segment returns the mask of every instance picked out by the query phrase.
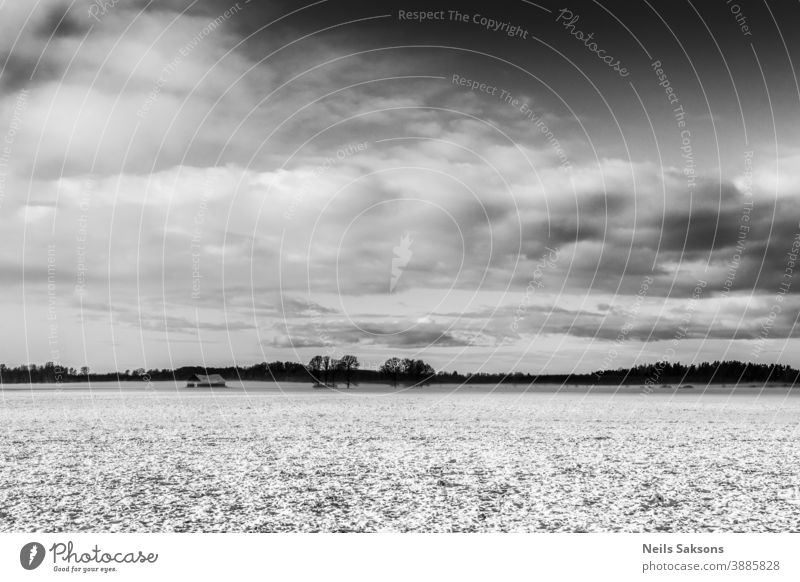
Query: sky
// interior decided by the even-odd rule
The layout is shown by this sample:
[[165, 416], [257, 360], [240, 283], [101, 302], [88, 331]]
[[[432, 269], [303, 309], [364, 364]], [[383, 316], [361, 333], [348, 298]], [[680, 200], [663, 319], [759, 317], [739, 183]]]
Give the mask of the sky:
[[800, 275], [793, 276], [800, 245], [800, 91], [794, 64], [800, 61], [800, 42], [789, 28], [800, 16], [798, 3], [716, 1], [416, 3], [167, 1], [0, 0], [0, 300], [4, 328], [0, 361], [10, 365], [48, 361], [100, 371], [308, 360], [314, 355], [356, 354], [367, 369], [392, 356], [422, 358], [441, 371], [584, 372], [665, 360], [687, 363], [728, 359], [799, 365]]

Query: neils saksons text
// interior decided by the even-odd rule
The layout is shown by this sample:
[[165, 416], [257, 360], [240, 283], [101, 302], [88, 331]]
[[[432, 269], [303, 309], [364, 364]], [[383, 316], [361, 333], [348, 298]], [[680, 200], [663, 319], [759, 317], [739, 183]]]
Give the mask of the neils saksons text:
[[693, 544], [678, 544], [673, 547], [673, 546], [666, 544], [643, 544], [643, 553], [713, 553], [720, 554], [724, 553], [724, 547], [720, 546], [697, 546]]

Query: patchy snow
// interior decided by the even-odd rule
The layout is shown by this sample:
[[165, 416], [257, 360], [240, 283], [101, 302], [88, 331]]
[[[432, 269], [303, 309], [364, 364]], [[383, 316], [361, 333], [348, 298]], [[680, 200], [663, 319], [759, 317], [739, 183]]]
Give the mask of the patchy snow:
[[441, 388], [390, 393], [312, 391], [311, 387], [284, 394], [272, 392], [93, 391], [4, 391], [0, 408], [0, 531], [264, 531], [796, 531], [800, 530], [799, 396], [781, 393], [731, 395], [687, 393], [619, 394], [483, 392], [472, 390], [455, 394]]

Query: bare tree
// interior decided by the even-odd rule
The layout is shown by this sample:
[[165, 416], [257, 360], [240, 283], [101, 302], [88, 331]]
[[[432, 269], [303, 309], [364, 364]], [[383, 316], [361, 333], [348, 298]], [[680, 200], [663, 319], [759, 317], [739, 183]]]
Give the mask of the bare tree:
[[403, 377], [417, 385], [423, 384], [430, 380], [435, 374], [435, 370], [428, 364], [421, 360], [416, 360], [408, 358], [402, 360], [401, 365], [401, 374]]
[[324, 384], [327, 386], [329, 383], [330, 372], [332, 365], [332, 359], [327, 355], [322, 357], [322, 367], [324, 375]]
[[319, 355], [315, 355], [309, 362], [307, 369], [313, 378], [316, 384], [320, 384], [320, 373], [323, 367], [323, 358]]
[[330, 385], [335, 387], [335, 382], [336, 372], [341, 369], [341, 365], [340, 361], [332, 357], [331, 356], [329, 365], [330, 373]]
[[390, 379], [395, 387], [397, 387], [398, 379], [402, 371], [402, 362], [399, 358], [393, 357], [385, 361], [380, 368], [381, 373]]
[[360, 364], [356, 356], [350, 355], [344, 355], [339, 361], [339, 365], [341, 370], [345, 373], [346, 384], [348, 389], [350, 388], [352, 372], [360, 367]]

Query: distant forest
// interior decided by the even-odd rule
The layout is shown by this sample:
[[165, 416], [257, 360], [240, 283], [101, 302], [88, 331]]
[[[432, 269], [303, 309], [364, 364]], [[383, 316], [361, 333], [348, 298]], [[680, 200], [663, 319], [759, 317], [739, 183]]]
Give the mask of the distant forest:
[[462, 374], [456, 372], [436, 371], [422, 360], [390, 358], [377, 370], [362, 369], [356, 356], [347, 356], [337, 359], [326, 356], [315, 356], [307, 365], [295, 362], [265, 362], [251, 366], [221, 367], [186, 366], [175, 369], [139, 369], [107, 373], [95, 373], [85, 366], [78, 370], [64, 367], [52, 362], [41, 365], [30, 364], [12, 367], [0, 363], [0, 384], [141, 381], [185, 381], [195, 374], [219, 374], [227, 380], [257, 381], [307, 382], [317, 386], [349, 386], [361, 383], [386, 383], [396, 385], [418, 385], [450, 383], [485, 384], [507, 383], [512, 384], [638, 385], [653, 386], [696, 383], [700, 384], [719, 383], [775, 383], [793, 385], [800, 383], [800, 371], [789, 366], [776, 364], [758, 364], [735, 361], [727, 361], [686, 365], [664, 361], [636, 366], [628, 369], [605, 370], [582, 374], [552, 374], [494, 373]]

